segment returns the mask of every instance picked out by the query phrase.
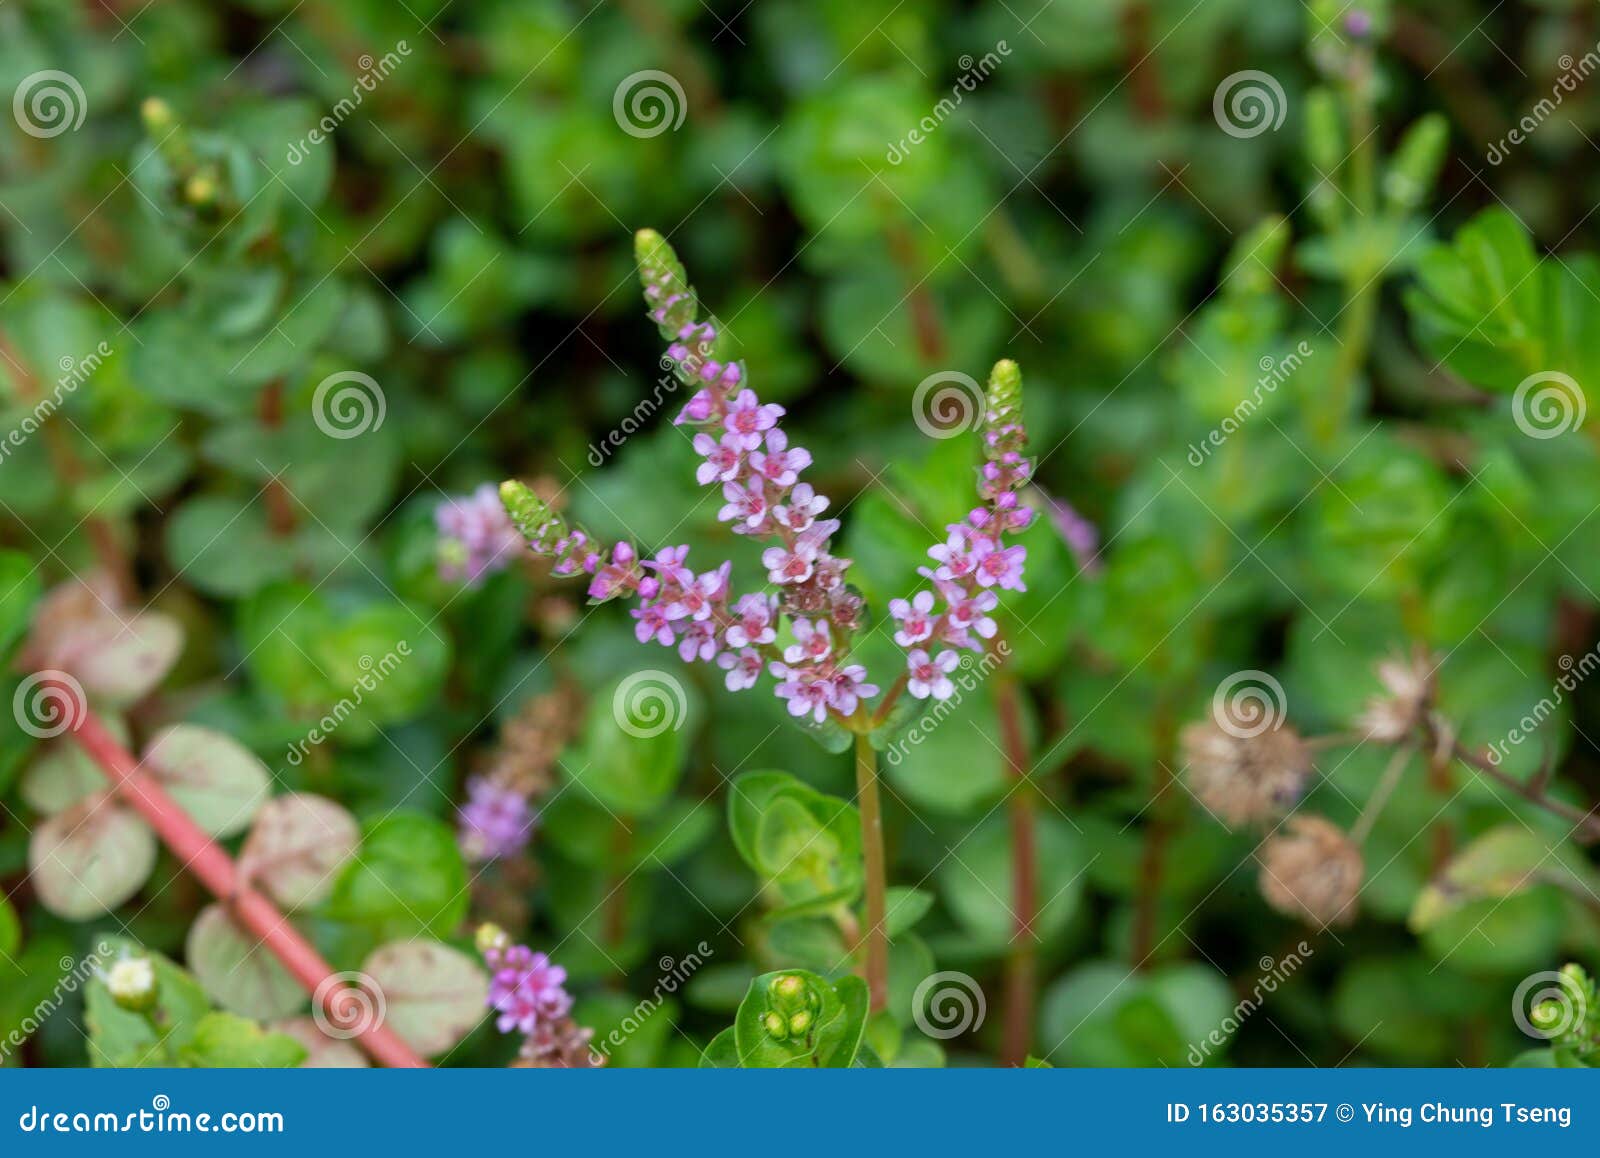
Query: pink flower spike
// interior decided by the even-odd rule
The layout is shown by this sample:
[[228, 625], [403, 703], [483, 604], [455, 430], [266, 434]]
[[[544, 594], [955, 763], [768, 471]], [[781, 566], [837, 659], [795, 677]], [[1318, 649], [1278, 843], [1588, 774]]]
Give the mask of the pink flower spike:
[[907, 689], [914, 698], [921, 699], [932, 698], [936, 700], [946, 700], [954, 694], [954, 685], [947, 675], [958, 666], [959, 656], [954, 651], [943, 650], [932, 660], [924, 649], [915, 649], [908, 653], [908, 663], [909, 677]]
[[933, 632], [933, 617], [934, 597], [932, 592], [923, 591], [916, 594], [910, 602], [900, 599], [891, 600], [889, 605], [891, 616], [902, 624], [894, 636], [895, 641], [902, 647], [908, 647], [929, 638]]

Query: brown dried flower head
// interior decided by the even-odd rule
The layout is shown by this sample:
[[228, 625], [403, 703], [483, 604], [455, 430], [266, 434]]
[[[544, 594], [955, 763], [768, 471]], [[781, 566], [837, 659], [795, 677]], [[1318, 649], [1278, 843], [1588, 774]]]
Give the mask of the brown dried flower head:
[[1309, 747], [1295, 729], [1285, 724], [1253, 735], [1223, 729], [1213, 718], [1185, 726], [1180, 738], [1188, 786], [1204, 806], [1230, 827], [1269, 822], [1282, 817], [1303, 795], [1312, 773]]
[[1384, 743], [1397, 743], [1415, 734], [1433, 705], [1435, 691], [1434, 664], [1427, 652], [1418, 648], [1409, 657], [1397, 656], [1378, 662], [1375, 673], [1386, 691], [1370, 698], [1356, 721], [1356, 727], [1364, 738]]
[[1364, 875], [1364, 861], [1358, 848], [1342, 829], [1322, 817], [1298, 814], [1286, 821], [1286, 831], [1268, 839], [1261, 852], [1262, 868], [1259, 883], [1263, 897], [1274, 909], [1320, 927], [1349, 924], [1357, 913], [1356, 901]]

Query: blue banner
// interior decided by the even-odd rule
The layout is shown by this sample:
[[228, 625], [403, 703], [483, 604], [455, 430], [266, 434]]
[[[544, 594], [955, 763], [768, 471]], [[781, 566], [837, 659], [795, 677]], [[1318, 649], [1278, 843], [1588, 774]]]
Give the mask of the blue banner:
[[0, 1155], [47, 1153], [114, 1155], [197, 1150], [315, 1154], [386, 1145], [412, 1155], [434, 1145], [485, 1153], [499, 1147], [652, 1155], [859, 1153], [878, 1144], [888, 1152], [971, 1155], [1009, 1145], [1076, 1152], [1134, 1148], [1132, 1152], [1241, 1153], [1241, 1145], [1293, 1146], [1293, 1154], [1395, 1153], [1415, 1145], [1448, 1146], [1453, 1156], [1535, 1146], [1592, 1147], [1600, 1140], [1600, 1089], [1585, 1070], [1167, 1070], [601, 1071], [453, 1070], [418, 1072], [298, 1070], [278, 1071], [0, 1070]]

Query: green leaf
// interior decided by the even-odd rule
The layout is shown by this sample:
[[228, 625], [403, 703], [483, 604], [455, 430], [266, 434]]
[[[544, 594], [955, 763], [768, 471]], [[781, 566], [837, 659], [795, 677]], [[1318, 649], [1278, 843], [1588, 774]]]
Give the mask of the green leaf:
[[268, 800], [259, 811], [239, 856], [240, 875], [268, 893], [285, 908], [292, 909], [320, 902], [332, 889], [337, 871], [355, 852], [361, 840], [355, 820], [343, 806], [324, 797], [303, 793], [289, 793]]
[[231, 1013], [213, 1012], [201, 1019], [191, 1041], [182, 1050], [180, 1055], [187, 1064], [202, 1068], [282, 1068], [298, 1066], [308, 1053], [301, 1044], [285, 1034], [268, 1032], [252, 1021]]
[[[982, 945], [992, 948], [1008, 946], [1017, 929], [1017, 919], [1011, 907], [1013, 880], [1010, 832], [1004, 816], [992, 816], [975, 831], [953, 847], [949, 858], [937, 872], [940, 890], [958, 922]], [[1060, 933], [1080, 903], [1087, 857], [1081, 837], [1063, 821], [1048, 815], [1040, 815], [1037, 825], [1037, 871], [1039, 880], [1051, 882], [1034, 923], [1035, 935], [1047, 939]]]
[[582, 733], [566, 766], [571, 770], [571, 780], [601, 804], [624, 817], [646, 816], [658, 809], [672, 793], [682, 773], [687, 743], [693, 733], [690, 694], [683, 682], [665, 671], [644, 670], [605, 688], [591, 702]]
[[233, 836], [247, 828], [268, 797], [271, 777], [266, 767], [251, 751], [224, 733], [194, 725], [177, 724], [160, 731], [145, 748], [142, 759], [144, 767], [203, 830], [215, 837]]
[[451, 828], [443, 822], [420, 813], [397, 811], [369, 826], [355, 855], [338, 875], [328, 906], [330, 915], [366, 926], [383, 939], [392, 940], [423, 934], [441, 938], [454, 932], [466, 916], [469, 898], [467, 872]]
[[367, 959], [361, 969], [381, 996], [385, 1022], [422, 1056], [434, 1056], [452, 1048], [485, 1018], [488, 978], [477, 961], [439, 942], [407, 941], [382, 946]]
[[27, 631], [35, 606], [43, 595], [43, 587], [39, 569], [27, 555], [19, 551], [3, 550], [0, 554], [0, 659], [7, 659]]
[[203, 909], [189, 930], [185, 952], [189, 966], [210, 997], [227, 1010], [260, 1020], [283, 1017], [302, 1011], [308, 995], [261, 939], [240, 928], [221, 904], [212, 904]]
[[17, 954], [21, 945], [22, 937], [21, 922], [14, 907], [6, 897], [0, 895], [0, 958], [9, 960]]
[[35, 826], [29, 842], [29, 873], [39, 900], [50, 912], [70, 920], [84, 920], [116, 908], [143, 887], [155, 865], [158, 844], [154, 834], [142, 819], [120, 804], [97, 797], [88, 798]]

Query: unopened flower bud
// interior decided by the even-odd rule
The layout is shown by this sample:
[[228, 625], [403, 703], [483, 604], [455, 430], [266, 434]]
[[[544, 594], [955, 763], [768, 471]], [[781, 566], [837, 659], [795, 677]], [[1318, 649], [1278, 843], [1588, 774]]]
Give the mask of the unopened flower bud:
[[784, 1040], [788, 1035], [787, 1025], [783, 1017], [775, 1011], [768, 1011], [763, 1018], [763, 1025], [769, 1035], [778, 1040]]
[[201, 172], [193, 174], [184, 184], [184, 195], [189, 203], [198, 207], [209, 206], [217, 199], [218, 187], [215, 180], [210, 174]]
[[498, 925], [486, 922], [477, 929], [475, 937], [475, 943], [480, 954], [487, 954], [493, 951], [502, 951], [510, 945], [509, 935]]
[[112, 965], [105, 975], [105, 984], [113, 999], [120, 1008], [135, 1012], [144, 1012], [154, 1007], [157, 994], [157, 982], [152, 963], [148, 957], [137, 956], [122, 957]]
[[811, 1026], [813, 1018], [809, 1011], [801, 1011], [794, 1014], [788, 1019], [788, 1030], [795, 1036], [803, 1035]]
[[175, 118], [170, 105], [163, 99], [152, 96], [145, 99], [140, 106], [141, 117], [145, 130], [149, 135], [157, 137], [164, 136], [175, 125]]

